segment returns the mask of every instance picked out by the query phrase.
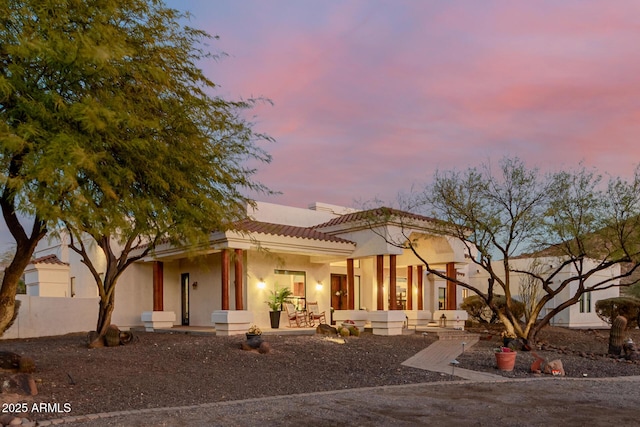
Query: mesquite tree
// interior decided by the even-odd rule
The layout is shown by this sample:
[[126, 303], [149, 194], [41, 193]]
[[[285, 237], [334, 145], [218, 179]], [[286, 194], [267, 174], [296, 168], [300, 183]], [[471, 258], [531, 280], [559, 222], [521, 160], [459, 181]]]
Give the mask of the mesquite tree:
[[[535, 169], [528, 169], [520, 159], [502, 159], [498, 173], [493, 173], [489, 166], [470, 169], [463, 173], [451, 172], [437, 173], [428, 194], [428, 202], [439, 217], [452, 224], [455, 234], [466, 246], [469, 251], [477, 250], [480, 255], [469, 259], [488, 273], [489, 278], [486, 290], [459, 283], [478, 293], [492, 309], [496, 293], [504, 294], [507, 299], [507, 309], [497, 313], [508, 331], [534, 342], [537, 333], [554, 316], [577, 302], [583, 294], [613, 287], [617, 279], [630, 276], [640, 264], [640, 174], [636, 173], [630, 182], [614, 177], [605, 185], [599, 175], [582, 167], [574, 171], [553, 173], [543, 176]], [[524, 324], [509, 311], [519, 280], [523, 276], [540, 286], [541, 293]], [[523, 266], [515, 261], [524, 254], [533, 259], [553, 257], [557, 261], [544, 273], [535, 262]], [[602, 279], [596, 279], [597, 274], [623, 263], [632, 264], [630, 268]], [[543, 307], [555, 298], [555, 306], [541, 317]], [[556, 299], [568, 288], [574, 289], [563, 302]]]
[[[211, 230], [223, 230], [246, 213], [246, 190], [269, 191], [251, 178], [255, 170], [245, 165], [247, 161], [270, 161], [269, 156], [256, 142], [271, 138], [253, 131], [253, 125], [242, 117], [243, 111], [252, 108], [253, 101], [228, 101], [215, 95], [215, 86], [196, 64], [210, 55], [203, 45], [212, 39], [207, 33], [182, 24], [184, 16], [157, 0], [80, 0], [66, 3], [17, 0], [11, 2], [3, 18], [16, 29], [23, 68], [33, 75], [28, 85], [45, 100], [32, 108], [53, 115], [54, 128], [47, 128], [37, 159], [52, 165], [46, 177], [30, 166], [24, 173], [32, 173], [33, 192], [15, 196], [16, 200], [31, 200], [43, 193], [47, 209], [24, 210], [41, 221], [37, 233], [44, 233], [46, 223], [66, 229], [71, 249], [79, 253], [95, 279], [100, 297], [96, 342], [105, 334], [114, 308], [116, 283], [123, 271], [134, 262], [150, 253], [160, 240], [194, 247], [205, 242]], [[89, 235], [106, 260], [106, 272], [98, 271], [95, 257], [88, 246]]]
[[[488, 165], [461, 171], [437, 172], [431, 184], [411, 201], [410, 210], [428, 212], [443, 222], [442, 227], [434, 232], [455, 237], [464, 245], [468, 260], [488, 275], [487, 283], [480, 286], [462, 277], [448, 277], [446, 273], [434, 267], [420, 253], [420, 243], [406, 235], [394, 243], [411, 249], [423, 262], [428, 272], [472, 291], [479, 295], [499, 318], [509, 332], [535, 343], [537, 332], [551, 321], [552, 317], [579, 301], [583, 294], [618, 286], [617, 279], [630, 277], [640, 266], [640, 169], [630, 181], [612, 177], [606, 184], [601, 176], [586, 168], [543, 175], [536, 169], [528, 169], [521, 160], [504, 158], [496, 172]], [[529, 301], [528, 315], [523, 323], [512, 310], [521, 280], [527, 281], [536, 288], [535, 301]], [[555, 261], [542, 271], [538, 262], [521, 263], [523, 256], [533, 260], [551, 257]], [[496, 305], [496, 295], [505, 295], [506, 307]], [[543, 315], [543, 307], [555, 299], [555, 306]], [[616, 274], [612, 268], [622, 264], [627, 266]], [[572, 290], [564, 301], [557, 301], [567, 290]], [[612, 273], [602, 277], [599, 273], [610, 269]], [[411, 224], [405, 221], [404, 228], [409, 231]]]

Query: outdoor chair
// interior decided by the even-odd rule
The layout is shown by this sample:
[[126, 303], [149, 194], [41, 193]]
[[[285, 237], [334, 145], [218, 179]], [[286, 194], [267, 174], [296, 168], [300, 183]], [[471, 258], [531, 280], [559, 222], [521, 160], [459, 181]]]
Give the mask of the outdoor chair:
[[287, 315], [289, 321], [290, 327], [298, 327], [307, 326], [306, 317], [305, 313], [296, 309], [295, 304], [288, 302], [284, 304]]
[[307, 310], [309, 322], [311, 326], [314, 326], [316, 321], [320, 324], [327, 324], [326, 316], [324, 311], [320, 312], [318, 302], [307, 302]]

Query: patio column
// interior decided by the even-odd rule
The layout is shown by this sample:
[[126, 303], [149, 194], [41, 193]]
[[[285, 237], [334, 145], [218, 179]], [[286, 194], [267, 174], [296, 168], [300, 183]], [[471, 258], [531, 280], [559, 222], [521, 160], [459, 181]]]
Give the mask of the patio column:
[[234, 269], [235, 299], [235, 310], [244, 310], [243, 301], [243, 249], [235, 249]]
[[349, 310], [354, 310], [355, 304], [355, 288], [354, 281], [355, 283], [354, 266], [354, 260], [351, 258], [347, 258], [347, 285], [348, 301], [347, 305]]
[[163, 262], [155, 261], [153, 264], [153, 311], [163, 311]]
[[407, 269], [407, 286], [406, 309], [408, 310], [412, 310], [413, 308], [413, 299], [412, 294], [413, 294], [412, 290], [413, 284], [413, 266], [408, 266]]
[[142, 312], [141, 316], [141, 320], [144, 324], [145, 330], [151, 332], [157, 329], [168, 329], [172, 328], [176, 318], [175, 312], [164, 311], [163, 298], [163, 262], [158, 261], [154, 261], [152, 265], [153, 295], [153, 310]]
[[389, 294], [390, 299], [389, 306], [389, 310], [398, 310], [397, 301], [396, 273], [397, 264], [396, 259], [396, 255], [392, 254], [389, 256], [390, 264], [390, 271]]
[[423, 298], [424, 300], [423, 294], [424, 296], [423, 287], [423, 265], [418, 265], [417, 268], [417, 308], [418, 310], [422, 310], [424, 309]]
[[[447, 280], [446, 291], [446, 310], [456, 310], [457, 303], [456, 298], [456, 283], [450, 280]], [[446, 273], [447, 277], [452, 278], [457, 278], [456, 275], [455, 263], [447, 263], [446, 268]]]
[[384, 303], [383, 286], [384, 274], [383, 276], [384, 268], [384, 255], [376, 255], [376, 274], [377, 296], [377, 310], [384, 310]]
[[222, 310], [229, 310], [229, 252], [224, 248], [221, 252], [221, 302]]

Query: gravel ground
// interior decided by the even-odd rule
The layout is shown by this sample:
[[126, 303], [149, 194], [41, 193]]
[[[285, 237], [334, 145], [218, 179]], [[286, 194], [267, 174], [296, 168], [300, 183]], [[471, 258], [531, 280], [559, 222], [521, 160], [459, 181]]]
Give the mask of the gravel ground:
[[[416, 334], [391, 337], [381, 337], [366, 333], [340, 344], [327, 340], [322, 336], [264, 336], [272, 350], [267, 354], [240, 350], [241, 336], [223, 337], [199, 335], [152, 333], [139, 333], [137, 342], [125, 346], [96, 349], [87, 349], [84, 336], [70, 336], [1, 342], [2, 349], [30, 356], [36, 360], [37, 371], [34, 375], [38, 384], [39, 394], [33, 398], [34, 402], [70, 404], [72, 415], [185, 405], [361, 387], [451, 380], [451, 376], [400, 366], [402, 362], [433, 342]], [[50, 412], [25, 414], [31, 419], [57, 418], [68, 414]]]
[[[608, 330], [573, 330], [549, 327], [540, 332], [539, 343], [532, 351], [519, 351], [516, 360], [516, 364], [513, 372], [503, 372], [496, 369], [494, 349], [500, 345], [500, 341], [496, 338], [489, 340], [482, 340], [458, 358], [460, 368], [496, 373], [507, 378], [529, 378], [538, 376], [530, 372], [531, 365], [536, 359], [536, 354], [547, 361], [557, 360], [561, 361], [567, 377], [578, 378], [594, 378], [640, 375], [640, 361], [628, 361], [607, 356], [608, 346]], [[626, 336], [630, 338], [636, 343], [640, 342], [640, 329], [628, 330]]]
[[[244, 337], [223, 337], [200, 335], [139, 333], [137, 341], [129, 345], [112, 348], [88, 349], [83, 335], [20, 340], [0, 341], [0, 349], [34, 357], [37, 367], [35, 376], [40, 393], [27, 402], [68, 404], [69, 412], [45, 411], [41, 413], [25, 413], [29, 419], [38, 420], [95, 413], [166, 407], [175, 407], [256, 398], [390, 385], [457, 381], [449, 375], [405, 367], [400, 364], [433, 342], [433, 338], [415, 334], [389, 337], [375, 336], [369, 333], [347, 339], [345, 344], [338, 344], [319, 336], [264, 336], [272, 351], [266, 354], [239, 349]], [[569, 377], [594, 377], [640, 375], [640, 365], [616, 361], [606, 356], [608, 331], [572, 331], [548, 327], [540, 337], [547, 344], [537, 353], [548, 359], [560, 358]], [[480, 342], [459, 357], [460, 367], [497, 373], [492, 349], [498, 345], [498, 339]], [[520, 351], [514, 372], [502, 374], [508, 377], [534, 377], [528, 371], [534, 356]], [[640, 331], [634, 330], [629, 333], [636, 343], [640, 341]]]

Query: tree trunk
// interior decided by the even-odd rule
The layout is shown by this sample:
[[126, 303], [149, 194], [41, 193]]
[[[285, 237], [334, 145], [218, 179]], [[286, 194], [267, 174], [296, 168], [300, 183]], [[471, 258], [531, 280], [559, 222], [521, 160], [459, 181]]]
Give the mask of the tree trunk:
[[541, 328], [536, 325], [534, 325], [529, 331], [529, 332], [526, 337], [526, 343], [530, 346], [534, 346], [537, 342], [537, 335]]
[[19, 281], [27, 265], [31, 262], [31, 258], [37, 244], [42, 237], [38, 235], [27, 240], [27, 241], [17, 245], [16, 251], [14, 258], [10, 264], [5, 270], [0, 291], [0, 337], [12, 325], [17, 315], [16, 304], [16, 294]]
[[114, 291], [107, 295], [110, 295], [100, 300], [99, 307], [98, 319], [95, 333], [91, 337], [89, 344], [90, 348], [102, 347], [104, 343], [104, 338], [111, 321], [112, 314], [114, 309], [115, 291]]

